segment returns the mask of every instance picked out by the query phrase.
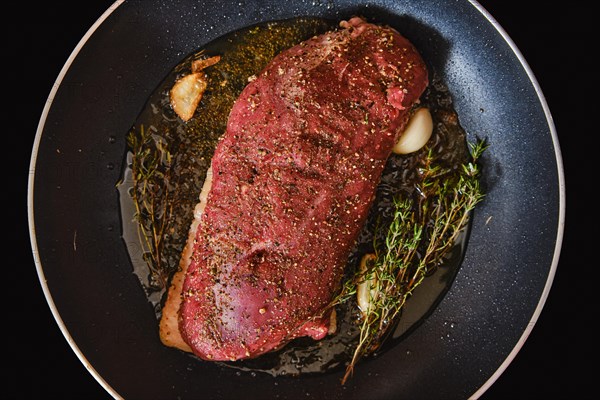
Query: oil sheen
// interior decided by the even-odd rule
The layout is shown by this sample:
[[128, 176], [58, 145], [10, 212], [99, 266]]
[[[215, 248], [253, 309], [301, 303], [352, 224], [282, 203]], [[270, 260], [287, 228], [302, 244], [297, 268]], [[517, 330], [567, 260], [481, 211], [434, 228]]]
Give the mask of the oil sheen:
[[[147, 151], [147, 164], [156, 168], [156, 174], [148, 177], [144, 185], [134, 185], [142, 173], [131, 169], [135, 155], [131, 147], [125, 157], [122, 178], [119, 184], [123, 239], [128, 250], [133, 270], [155, 312], [158, 323], [169, 280], [178, 267], [180, 255], [186, 241], [194, 207], [197, 202], [216, 144], [225, 131], [229, 111], [250, 77], [259, 73], [270, 60], [281, 51], [313, 36], [336, 28], [337, 24], [323, 19], [299, 18], [261, 24], [230, 33], [204, 46], [181, 61], [165, 78], [148, 99], [128, 135], [138, 141], [138, 152]], [[358, 332], [355, 321], [358, 314], [357, 306], [351, 303], [337, 308], [338, 332], [319, 341], [307, 337], [294, 340], [282, 349], [251, 360], [218, 363], [224, 366], [245, 371], [291, 376], [342, 370], [351, 358]], [[372, 244], [376, 225], [390, 220], [394, 196], [402, 193], [410, 195], [419, 179], [417, 166], [423, 150], [412, 154], [390, 156], [377, 191], [375, 201], [348, 262], [348, 272], [353, 271], [364, 254], [373, 251]], [[421, 104], [430, 108], [434, 123], [434, 130], [428, 146], [438, 158], [451, 165], [457, 165], [465, 160], [467, 154], [466, 135], [452, 106], [451, 96], [434, 71], [430, 71], [432, 83], [421, 98]], [[459, 244], [446, 264], [440, 267], [418, 287], [407, 303], [395, 331], [378, 352], [384, 351], [410, 333], [435, 306], [450, 286], [462, 258], [463, 246]], [[190, 72], [192, 59], [221, 55], [219, 63], [206, 69], [208, 86], [193, 118], [184, 124], [170, 107], [169, 91], [178, 78]], [[160, 238], [147, 233], [159, 231]], [[132, 194], [137, 189], [137, 205]]]

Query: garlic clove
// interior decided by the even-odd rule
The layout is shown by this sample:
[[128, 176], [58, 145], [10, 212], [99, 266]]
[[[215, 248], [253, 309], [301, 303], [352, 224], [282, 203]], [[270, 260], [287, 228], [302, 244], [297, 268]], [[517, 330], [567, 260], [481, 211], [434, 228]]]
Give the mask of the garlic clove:
[[206, 88], [207, 84], [206, 76], [202, 71], [184, 76], [177, 81], [170, 92], [170, 100], [172, 108], [181, 119], [185, 121], [191, 119], [199, 103]]
[[422, 107], [417, 109], [410, 118], [404, 131], [394, 146], [392, 151], [396, 154], [407, 154], [415, 152], [423, 147], [431, 137], [433, 129], [433, 123], [430, 111], [427, 107]]
[[364, 279], [357, 284], [357, 300], [358, 306], [364, 317], [368, 313], [372, 302], [377, 298], [377, 291], [375, 287], [376, 281], [374, 274], [367, 274], [367, 263], [375, 259], [375, 254], [365, 254], [361, 260], [359, 269]]

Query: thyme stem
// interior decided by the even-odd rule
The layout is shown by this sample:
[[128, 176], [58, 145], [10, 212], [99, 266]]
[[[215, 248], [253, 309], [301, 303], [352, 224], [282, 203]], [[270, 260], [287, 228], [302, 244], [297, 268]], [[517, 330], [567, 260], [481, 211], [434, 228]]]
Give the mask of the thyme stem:
[[383, 233], [385, 238], [384, 243], [378, 243], [376, 233], [373, 245], [375, 250], [373, 261], [367, 264], [367, 268], [358, 271], [344, 284], [340, 293], [333, 304], [341, 304], [352, 298], [360, 284], [369, 284], [369, 306], [362, 313], [359, 339], [343, 379], [342, 384], [352, 375], [355, 365], [361, 358], [374, 352], [396, 322], [408, 298], [429, 273], [442, 263], [458, 237], [468, 223], [470, 213], [484, 197], [479, 184], [480, 168], [477, 162], [487, 147], [486, 141], [478, 140], [474, 143], [469, 143], [471, 155], [469, 160], [457, 168], [445, 166], [435, 160], [431, 149], [425, 156], [420, 165], [421, 180], [416, 192], [416, 198], [398, 197], [394, 199], [394, 212], [392, 222]]
[[155, 137], [141, 125], [139, 132], [132, 130], [128, 136], [128, 145], [132, 155], [131, 166], [134, 184], [131, 193], [135, 208], [135, 217], [137, 224], [139, 241], [145, 253], [144, 257], [149, 267], [151, 284], [162, 288], [166, 286], [168, 277], [164, 267], [163, 252], [167, 233], [173, 221], [173, 205], [169, 195], [169, 186], [172, 182], [171, 173], [175, 160], [163, 140]]

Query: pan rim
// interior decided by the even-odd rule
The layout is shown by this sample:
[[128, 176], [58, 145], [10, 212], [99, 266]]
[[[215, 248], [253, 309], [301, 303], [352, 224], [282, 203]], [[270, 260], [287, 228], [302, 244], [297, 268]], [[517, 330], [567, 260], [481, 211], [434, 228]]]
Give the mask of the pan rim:
[[75, 354], [86, 369], [103, 388], [115, 399], [123, 399], [102, 377], [91, 364], [75, 342], [64, 322], [54, 302], [50, 289], [47, 284], [39, 253], [36, 236], [34, 209], [34, 193], [35, 171], [40, 143], [48, 115], [52, 105], [52, 101], [69, 69], [81, 50], [90, 38], [100, 26], [125, 0], [116, 0], [92, 25], [86, 32], [77, 44], [61, 69], [52, 87], [45, 104], [36, 130], [29, 167], [27, 197], [28, 224], [33, 258], [39, 280], [46, 300], [53, 316], [64, 337]]
[[498, 368], [488, 379], [469, 399], [477, 399], [487, 391], [505, 371], [519, 353], [533, 329], [543, 309], [553, 283], [559, 260], [564, 233], [566, 204], [566, 191], [564, 169], [557, 133], [549, 107], [536, 77], [525, 58], [509, 35], [494, 17], [480, 4], [474, 0], [468, 1], [486, 18], [506, 42], [521, 64], [534, 88], [544, 112], [554, 147], [555, 157], [557, 164], [557, 170], [559, 194], [559, 210], [556, 241], [551, 266], [540, 299], [525, 329], [513, 348]]

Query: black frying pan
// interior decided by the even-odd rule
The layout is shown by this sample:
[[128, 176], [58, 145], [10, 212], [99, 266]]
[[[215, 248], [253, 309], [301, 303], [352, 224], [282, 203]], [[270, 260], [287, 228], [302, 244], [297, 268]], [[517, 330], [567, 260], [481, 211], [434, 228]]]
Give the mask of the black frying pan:
[[[482, 392], [514, 356], [541, 309], [558, 260], [564, 211], [562, 167], [554, 128], [539, 88], [513, 46], [478, 8], [469, 2], [380, 2], [365, 8], [354, 2], [320, 2], [281, 6], [268, 2], [244, 2], [244, 11], [207, 1], [195, 9], [185, 2], [143, 2], [124, 3], [103, 19], [68, 66], [44, 116], [36, 139], [30, 193], [30, 219], [39, 271], [45, 279], [44, 288], [63, 333], [70, 336], [75, 351], [110, 394], [127, 398], [231, 397], [242, 392], [247, 397], [316, 398], [390, 398], [465, 398]], [[339, 373], [299, 379], [247, 375], [201, 363], [158, 344], [155, 318], [132, 272], [121, 238], [115, 187], [124, 150], [124, 136], [151, 91], [181, 57], [226, 32], [257, 22], [306, 14], [343, 18], [358, 12], [397, 27], [415, 43], [428, 61], [444, 72], [453, 93], [462, 122], [468, 132], [488, 137], [492, 145], [487, 163], [488, 198], [476, 215], [467, 254], [452, 288], [431, 316], [412, 334], [378, 359], [364, 365], [345, 389], [338, 388]]]

